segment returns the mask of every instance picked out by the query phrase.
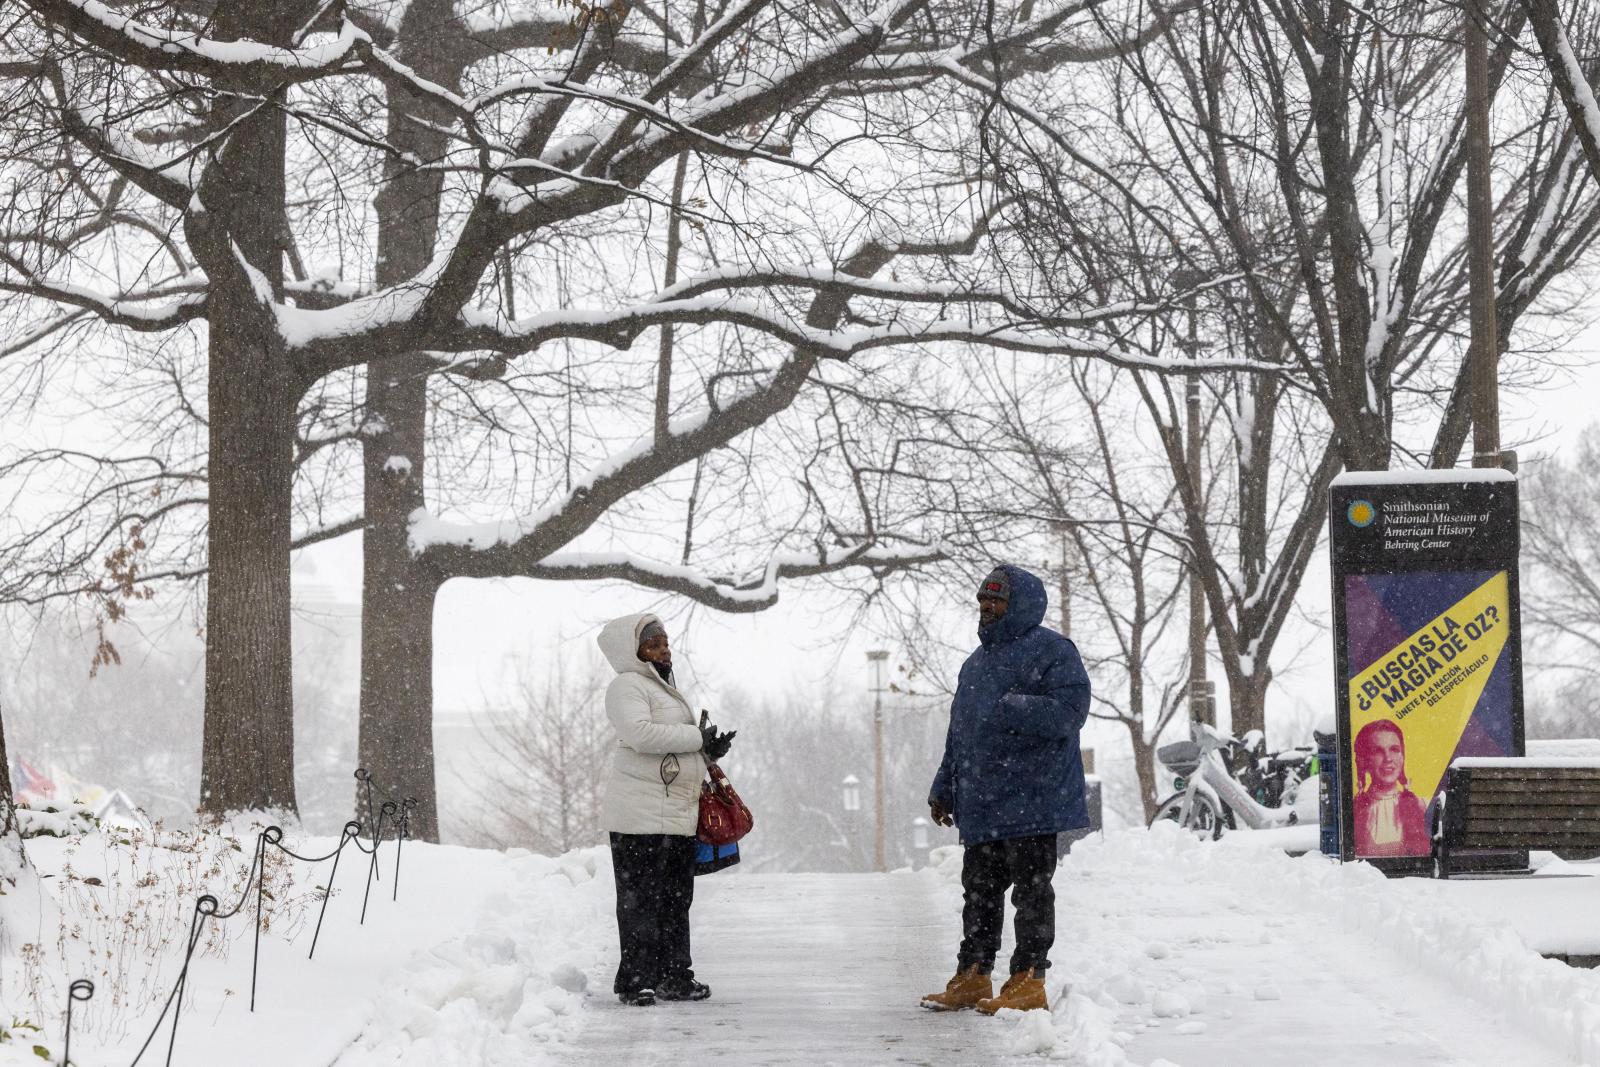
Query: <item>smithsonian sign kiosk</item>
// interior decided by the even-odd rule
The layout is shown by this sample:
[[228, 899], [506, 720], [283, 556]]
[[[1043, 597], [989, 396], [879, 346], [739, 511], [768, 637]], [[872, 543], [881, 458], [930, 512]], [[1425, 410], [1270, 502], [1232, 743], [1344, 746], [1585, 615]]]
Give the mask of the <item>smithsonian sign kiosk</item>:
[[[1516, 476], [1500, 469], [1346, 473], [1330, 486], [1330, 532], [1340, 773], [1341, 858], [1368, 860], [1393, 874], [1429, 871], [1431, 808], [1451, 760], [1465, 756], [1501, 757], [1524, 754], [1518, 586], [1519, 529]], [[1499, 862], [1518, 863], [1509, 852]]]

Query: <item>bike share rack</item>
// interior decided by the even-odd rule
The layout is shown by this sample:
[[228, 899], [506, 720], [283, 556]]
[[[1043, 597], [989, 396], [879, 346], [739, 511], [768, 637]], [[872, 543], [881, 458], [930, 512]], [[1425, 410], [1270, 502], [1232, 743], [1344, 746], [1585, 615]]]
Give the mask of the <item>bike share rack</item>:
[[[259, 955], [265, 895], [264, 879], [266, 849], [270, 846], [295, 859], [312, 864], [333, 862], [307, 959], [313, 958], [343, 851], [351, 843], [370, 857], [359, 925], [364, 925], [372, 883], [379, 880], [378, 853], [386, 822], [390, 823], [396, 839], [393, 898], [397, 902], [401, 857], [412, 811], [419, 802], [412, 796], [399, 801], [384, 801], [379, 807], [369, 846], [361, 841], [363, 823], [353, 820], [344, 824], [337, 848], [323, 856], [303, 856], [282, 845], [283, 830], [273, 824], [257, 834], [250, 871], [238, 902], [229, 911], [221, 912], [218, 900], [211, 894], [201, 895], [195, 902], [184, 960], [176, 982], [150, 1032], [128, 1067], [137, 1067], [171, 1013], [165, 1064], [170, 1067], [175, 1046], [182, 996], [186, 988], [190, 966], [208, 922], [222, 922], [242, 913], [254, 889], [255, 897], [255, 924], [252, 962], [250, 1011], [255, 1010]], [[93, 981], [79, 978], [69, 985], [61, 1067], [70, 1067], [73, 1003], [90, 1001], [96, 991]], [[364, 767], [353, 774], [364, 785], [369, 822], [373, 811], [373, 779]]]

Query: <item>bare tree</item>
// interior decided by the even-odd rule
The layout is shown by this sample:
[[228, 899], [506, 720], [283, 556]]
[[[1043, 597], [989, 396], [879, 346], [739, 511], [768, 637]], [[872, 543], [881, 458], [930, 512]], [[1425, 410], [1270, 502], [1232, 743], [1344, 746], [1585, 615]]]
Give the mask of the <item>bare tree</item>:
[[1523, 557], [1526, 562], [1523, 612], [1528, 628], [1542, 639], [1529, 644], [1542, 668], [1575, 671], [1591, 680], [1600, 676], [1600, 477], [1600, 429], [1592, 426], [1584, 431], [1571, 457], [1552, 456], [1536, 461], [1522, 477]]
[[1522, 520], [1521, 612], [1528, 639], [1523, 642], [1529, 680], [1526, 713], [1530, 737], [1593, 737], [1600, 712], [1595, 683], [1600, 677], [1600, 553], [1597, 465], [1600, 461], [1600, 429], [1590, 425], [1572, 449], [1532, 460], [1519, 473]]
[[599, 811], [615, 739], [602, 705], [610, 671], [591, 658], [574, 670], [563, 656], [541, 656], [537, 662], [518, 662], [513, 707], [490, 715], [479, 727], [490, 760], [463, 783], [479, 805], [467, 824], [470, 838], [499, 848], [518, 847], [554, 855], [603, 841]]
[[[1231, 698], [1235, 730], [1263, 729], [1273, 653], [1321, 530], [1327, 484], [1340, 469], [1386, 468], [1398, 449], [1445, 467], [1456, 463], [1469, 426], [1467, 363], [1459, 329], [1466, 298], [1464, 229], [1456, 189], [1465, 159], [1454, 35], [1460, 12], [1443, 4], [1383, 3], [1359, 10], [1337, 1], [1294, 7], [1240, 0], [1176, 15], [1145, 48], [1122, 50], [1107, 81], [1076, 86], [1079, 93], [1111, 100], [1112, 121], [1068, 139], [1078, 97], [1066, 94], [1006, 113], [1016, 182], [1043, 185], [1030, 250], [1042, 264], [1091, 254], [1106, 267], [1138, 276], [1149, 293], [1190, 292], [1187, 311], [1137, 337], [1151, 351], [1223, 352], [1282, 373], [1208, 379], [1209, 406], [1225, 443], [1212, 453], [1207, 480], [1218, 492], [1191, 484], [1183, 431], [1185, 399], [1170, 379], [1138, 382], [1176, 486], [1191, 566], [1204, 592]], [[1528, 318], [1550, 325], [1574, 298], [1557, 285], [1592, 242], [1600, 224], [1594, 192], [1573, 173], [1579, 147], [1552, 94], [1531, 86], [1526, 63], [1519, 64], [1520, 9], [1510, 7], [1490, 66], [1514, 130], [1498, 147], [1503, 189], [1497, 201], [1501, 353], [1537, 357], [1545, 333], [1513, 329]], [[1085, 227], [1081, 200], [1046, 177], [1065, 158], [1087, 154], [1128, 194], [1124, 234]], [[1432, 427], [1425, 439], [1396, 437], [1396, 427]], [[1108, 34], [1126, 31], [1110, 8], [1102, 13]]]
[[1111, 390], [1075, 370], [1073, 380], [1090, 413], [1091, 445], [1074, 493], [1057, 501], [1063, 525], [1082, 565], [1078, 586], [1091, 609], [1087, 627], [1089, 634], [1114, 640], [1109, 651], [1090, 655], [1090, 666], [1123, 679], [1119, 688], [1096, 687], [1094, 715], [1120, 724], [1127, 731], [1145, 820], [1153, 818], [1159, 800], [1154, 752], [1158, 740], [1185, 702], [1187, 667], [1171, 650], [1183, 637], [1177, 612], [1187, 572], [1166, 522], [1178, 492], [1170, 482], [1152, 495], [1121, 451], [1123, 436], [1114, 433], [1105, 415]]
[[[1600, 113], [1594, 90], [1595, 69], [1592, 55], [1596, 14], [1591, 4], [1580, 1], [1571, 5], [1571, 15], [1563, 19], [1557, 0], [1520, 0], [1521, 8], [1526, 14], [1553, 87], [1571, 118], [1573, 130], [1591, 175], [1600, 179]], [[1589, 62], [1583, 61], [1586, 54], [1590, 56]]]
[[[1161, 311], [1159, 304], [1043, 301], [1012, 271], [1001, 288], [985, 281], [987, 212], [959, 196], [935, 204], [931, 187], [897, 199], [899, 175], [864, 193], [833, 171], [924, 131], [946, 158], [944, 190], [983, 178], [960, 160], [977, 110], [949, 109], [946, 82], [980, 104], [995, 85], [981, 71], [1098, 61], [1116, 50], [1078, 5], [1007, 4], [1003, 13], [919, 0], [882, 5], [741, 3], [669, 13], [615, 5], [582, 7], [571, 21], [461, 14], [453, 5], [416, 3], [394, 20], [311, 0], [142, 6], [136, 15], [64, 0], [30, 0], [0, 45], [10, 141], [0, 283], [36, 313], [30, 336], [46, 343], [86, 317], [141, 335], [205, 325], [206, 716], [201, 804], [207, 811], [294, 804], [287, 553], [294, 542], [365, 526], [388, 547], [367, 561], [371, 642], [363, 657], [365, 719], [392, 716], [364, 748], [391, 789], [431, 794], [425, 711], [429, 590], [449, 578], [512, 574], [551, 578], [618, 577], [736, 609], [770, 604], [780, 579], [858, 566], [882, 570], [928, 558], [929, 546], [887, 530], [837, 529], [807, 551], [787, 547], [746, 573], [661, 564], [634, 552], [566, 552], [631, 494], [732, 443], [787, 409], [823, 368], [877, 350], [955, 342], [1151, 366], [1122, 344], [1116, 319]], [[488, 378], [509, 361], [568, 347], [591, 370], [653, 328], [700, 331], [732, 357], [706, 374], [660, 433], [652, 409], [646, 434], [617, 420], [530, 517], [484, 525], [444, 524], [423, 510], [417, 391], [434, 372]], [[720, 198], [695, 220], [730, 234], [728, 246], [671, 285], [595, 287], [582, 306], [515, 307], [518, 292], [549, 294], [541, 250], [620, 226], [663, 199], [656, 175], [688, 152], [721, 168]], [[329, 438], [378, 441], [364, 456], [369, 498], [313, 530], [294, 529], [296, 451]], [[305, 434], [307, 401], [365, 371], [367, 400], [348, 432]], [[371, 189], [394, 201], [373, 239], [365, 206]], [[766, 187], [828, 226], [773, 208]], [[458, 24], [477, 37], [476, 51], [457, 50]], [[922, 231], [913, 220], [928, 205], [937, 223]]]
[[[1186, 688], [1176, 610], [1185, 587], [1181, 529], [1171, 523], [1177, 491], [1163, 466], [1154, 470], [1133, 451], [1140, 408], [1130, 390], [1117, 388], [1116, 376], [1096, 375], [1087, 366], [1073, 366], [1051, 376], [1034, 369], [1024, 378], [994, 385], [991, 390], [1004, 398], [992, 415], [991, 451], [1010, 455], [1016, 468], [1003, 512], [1011, 521], [1027, 525], [1034, 545], [1063, 540], [1063, 561], [1057, 570], [1060, 629], [1078, 644], [1094, 681], [1092, 717], [1116, 723], [1128, 736], [1144, 819], [1152, 817], [1158, 800], [1154, 751], [1157, 741], [1182, 706]], [[1074, 396], [1073, 418], [1060, 418], [1060, 399]], [[1029, 404], [1024, 393], [1052, 398], [1048, 405]]]

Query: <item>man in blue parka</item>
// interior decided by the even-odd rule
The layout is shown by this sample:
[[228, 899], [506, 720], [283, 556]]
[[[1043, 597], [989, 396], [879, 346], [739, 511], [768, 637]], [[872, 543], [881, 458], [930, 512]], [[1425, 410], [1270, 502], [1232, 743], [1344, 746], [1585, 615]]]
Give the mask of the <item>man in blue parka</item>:
[[[1001, 563], [981, 582], [977, 591], [980, 647], [963, 663], [952, 705], [944, 754], [929, 796], [932, 819], [942, 825], [956, 825], [963, 845], [963, 935], [955, 974], [943, 992], [927, 995], [921, 1004], [936, 1011], [975, 1007], [987, 1015], [1006, 1007], [1027, 1010], [1048, 1008], [1043, 979], [1054, 938], [1054, 894], [1051, 880], [1057, 861], [1057, 833], [1089, 825], [1079, 739], [1089, 709], [1090, 683], [1075, 645], [1067, 638], [1042, 625], [1048, 600], [1041, 579], [1015, 566]], [[990, 975], [1001, 943], [1005, 890], [1012, 886], [1016, 940], [1009, 978], [995, 996]]]

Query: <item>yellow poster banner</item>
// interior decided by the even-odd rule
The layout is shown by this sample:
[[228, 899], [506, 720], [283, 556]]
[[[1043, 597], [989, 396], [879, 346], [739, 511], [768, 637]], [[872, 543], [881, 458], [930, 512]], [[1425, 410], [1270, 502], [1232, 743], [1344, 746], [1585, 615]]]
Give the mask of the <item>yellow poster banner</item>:
[[1350, 680], [1348, 694], [1354, 770], [1348, 781], [1355, 799], [1357, 855], [1425, 855], [1427, 842], [1418, 840], [1420, 812], [1433, 797], [1507, 641], [1510, 621], [1508, 576], [1504, 571], [1495, 574]]

